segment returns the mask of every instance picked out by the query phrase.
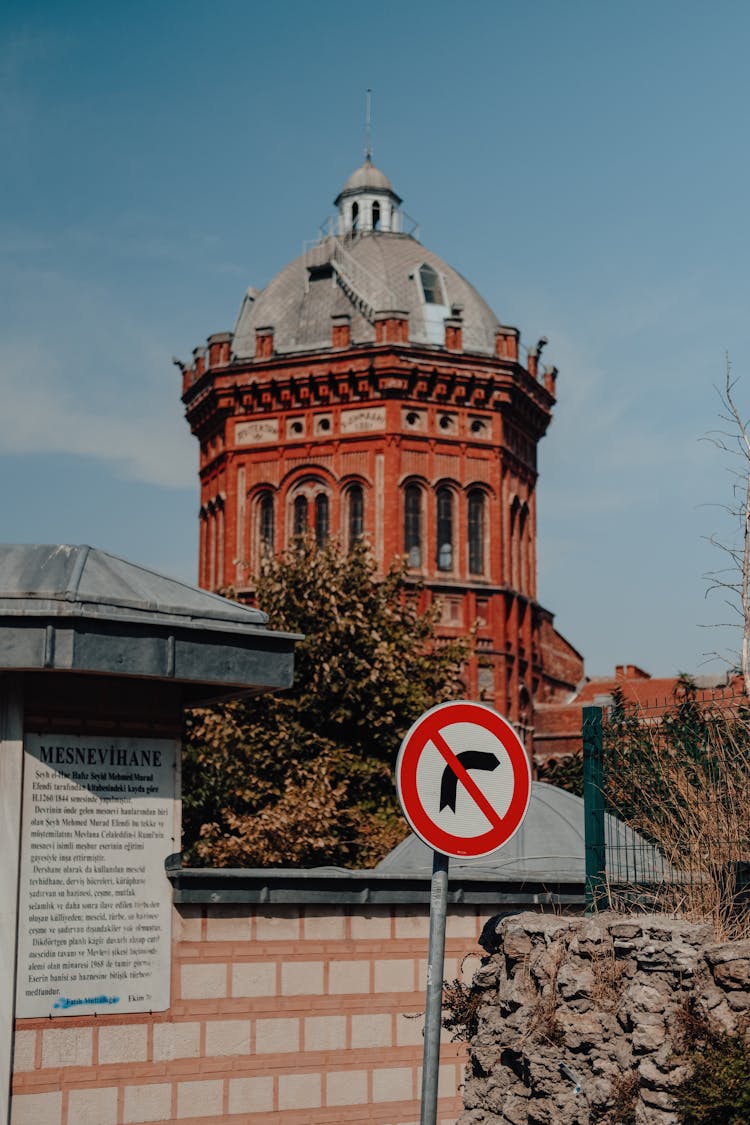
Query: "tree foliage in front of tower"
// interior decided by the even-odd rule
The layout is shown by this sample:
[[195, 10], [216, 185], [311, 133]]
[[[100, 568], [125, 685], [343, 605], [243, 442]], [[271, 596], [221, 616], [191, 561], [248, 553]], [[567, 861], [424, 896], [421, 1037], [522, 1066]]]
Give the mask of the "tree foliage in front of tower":
[[305, 634], [295, 649], [295, 685], [288, 691], [193, 711], [187, 721], [184, 761], [184, 837], [187, 862], [228, 866], [319, 865], [367, 866], [376, 862], [406, 834], [394, 791], [393, 772], [400, 741], [411, 723], [429, 706], [460, 694], [459, 673], [470, 652], [468, 639], [440, 640], [435, 631], [439, 606], [420, 609], [420, 590], [398, 562], [379, 578], [371, 555], [361, 543], [345, 554], [333, 542], [320, 550], [311, 541], [299, 540], [283, 557], [266, 559], [256, 583], [258, 606], [269, 614], [271, 628]]

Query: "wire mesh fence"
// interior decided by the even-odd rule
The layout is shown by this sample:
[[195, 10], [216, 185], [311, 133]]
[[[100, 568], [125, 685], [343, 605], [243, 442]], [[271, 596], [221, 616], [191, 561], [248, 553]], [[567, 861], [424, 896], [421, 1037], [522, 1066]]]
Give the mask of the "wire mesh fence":
[[698, 693], [686, 681], [674, 699], [646, 707], [628, 702], [617, 691], [607, 707], [584, 707], [583, 722], [587, 898], [589, 908], [628, 911], [666, 911], [691, 918], [712, 918], [718, 934], [734, 937], [750, 935], [750, 710], [746, 697], [725, 693]]

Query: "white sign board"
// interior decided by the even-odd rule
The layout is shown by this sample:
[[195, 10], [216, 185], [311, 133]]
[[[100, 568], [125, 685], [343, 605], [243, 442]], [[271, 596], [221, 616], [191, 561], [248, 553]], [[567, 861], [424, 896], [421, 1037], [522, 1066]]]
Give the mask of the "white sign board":
[[527, 812], [531, 791], [530, 763], [524, 747], [510, 723], [490, 707], [473, 701], [453, 701], [432, 707], [415, 722], [403, 740], [396, 766], [397, 789], [403, 812], [413, 831], [429, 846], [443, 855], [456, 858], [475, 858], [489, 854], [508, 842], [520, 827]]
[[178, 742], [168, 740], [39, 734], [26, 734], [22, 823], [16, 1016], [21, 1018], [99, 1013], [163, 1011], [170, 1006], [171, 890], [163, 861], [178, 849], [175, 791]]

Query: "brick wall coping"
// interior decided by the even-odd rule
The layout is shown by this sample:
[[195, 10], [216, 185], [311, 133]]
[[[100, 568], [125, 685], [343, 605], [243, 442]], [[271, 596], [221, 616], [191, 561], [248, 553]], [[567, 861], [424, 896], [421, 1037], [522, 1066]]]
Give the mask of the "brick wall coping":
[[[175, 903], [218, 904], [236, 903], [293, 905], [302, 904], [354, 905], [359, 904], [430, 904], [430, 880], [423, 877], [374, 871], [355, 871], [333, 868], [303, 869], [182, 868], [167, 865], [167, 874], [172, 883]], [[485, 905], [495, 908], [512, 904], [516, 906], [560, 905], [574, 908], [584, 905], [584, 888], [582, 884], [531, 881], [501, 881], [491, 875], [479, 874], [470, 878], [463, 874], [449, 880], [448, 900], [451, 904]]]

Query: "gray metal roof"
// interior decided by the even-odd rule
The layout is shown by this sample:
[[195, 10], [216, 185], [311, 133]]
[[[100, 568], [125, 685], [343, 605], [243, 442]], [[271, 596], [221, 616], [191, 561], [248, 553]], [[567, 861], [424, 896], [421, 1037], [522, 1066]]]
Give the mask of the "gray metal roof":
[[[531, 799], [525, 820], [516, 835], [497, 852], [473, 861], [451, 859], [449, 876], [467, 879], [493, 877], [498, 881], [533, 880], [543, 883], [583, 883], [585, 879], [584, 803], [582, 799], [549, 783], [533, 782]], [[640, 877], [660, 879], [667, 875], [667, 866], [662, 856], [627, 826], [615, 818], [608, 815], [606, 829], [608, 874], [614, 879], [621, 879], [626, 875], [621, 866], [637, 852]], [[399, 873], [429, 877], [432, 871], [433, 851], [417, 837], [411, 834], [377, 866], [376, 871], [391, 874]], [[628, 879], [633, 879], [632, 869]]]
[[[178, 854], [167, 866], [167, 873], [173, 885], [175, 903], [295, 905], [310, 904], [361, 907], [395, 904], [430, 906], [430, 874], [403, 874], [372, 870], [352, 870], [333, 868], [297, 869], [180, 868]], [[519, 910], [541, 905], [582, 909], [584, 903], [584, 884], [547, 881], [498, 879], [485, 873], [472, 873], [451, 868], [447, 900], [453, 904], [486, 906], [493, 910]]]
[[[521, 828], [514, 838], [496, 853], [475, 861], [449, 861], [449, 902], [484, 905], [500, 910], [544, 904], [575, 908], [584, 905], [585, 859], [583, 800], [548, 783], [533, 782], [529, 810]], [[180, 869], [177, 861], [167, 871], [175, 887], [175, 902], [233, 902], [363, 904], [429, 904], [433, 853], [421, 840], [411, 834], [370, 872], [327, 867], [308, 869]], [[638, 852], [640, 875], [657, 879], [667, 875], [667, 865], [654, 849], [615, 818], [607, 817], [608, 871], [620, 879], [627, 875], [618, 864], [624, 854]], [[643, 864], [650, 856], [654, 862], [650, 870]]]
[[220, 694], [288, 687], [293, 679], [293, 649], [296, 636], [266, 629], [267, 615], [88, 546], [56, 545], [0, 545], [0, 669], [93, 672], [123, 676], [144, 676], [221, 689]]
[[0, 614], [31, 616], [49, 615], [128, 619], [132, 621], [153, 620], [156, 616], [161, 623], [185, 624], [195, 629], [220, 627], [228, 631], [254, 629], [267, 624], [267, 615], [256, 609], [231, 601], [89, 546], [81, 545], [0, 545]]
[[[331, 274], [309, 274], [309, 256], [303, 255], [285, 267], [252, 302], [244, 302], [237, 321], [234, 338], [234, 353], [239, 359], [255, 356], [255, 329], [263, 327], [274, 327], [274, 350], [280, 354], [331, 347], [331, 319], [332, 315], [349, 314], [351, 318], [351, 339], [355, 345], [375, 342], [375, 330]], [[464, 350], [492, 356], [498, 319], [483, 299], [463, 276], [409, 235], [372, 230], [346, 243], [346, 251], [368, 275], [378, 280], [393, 297], [390, 306], [408, 313], [410, 340], [430, 345], [431, 338], [425, 315], [425, 309], [417, 273], [422, 264], [430, 265], [442, 279], [448, 306], [462, 305]], [[333, 254], [336, 238], [330, 237], [315, 250], [316, 265]]]

